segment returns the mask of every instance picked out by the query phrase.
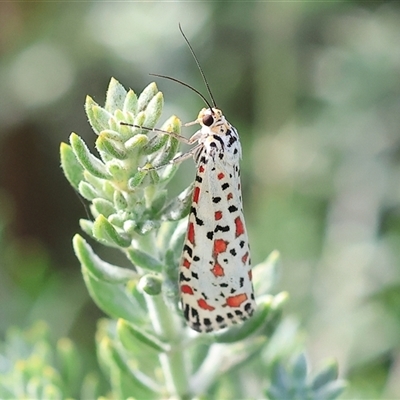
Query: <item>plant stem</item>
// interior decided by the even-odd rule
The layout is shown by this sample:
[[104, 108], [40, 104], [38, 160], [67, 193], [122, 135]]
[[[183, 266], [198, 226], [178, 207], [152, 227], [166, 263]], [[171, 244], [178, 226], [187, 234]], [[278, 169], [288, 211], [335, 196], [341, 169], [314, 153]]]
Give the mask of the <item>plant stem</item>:
[[163, 339], [171, 345], [171, 350], [166, 353], [161, 353], [159, 356], [160, 363], [165, 377], [166, 385], [169, 395], [175, 398], [186, 398], [188, 394], [189, 380], [187, 364], [183, 351], [180, 345], [182, 341], [182, 324], [176, 315], [166, 305], [161, 294], [153, 296], [144, 293], [145, 298], [147, 305], [150, 318], [155, 332]]

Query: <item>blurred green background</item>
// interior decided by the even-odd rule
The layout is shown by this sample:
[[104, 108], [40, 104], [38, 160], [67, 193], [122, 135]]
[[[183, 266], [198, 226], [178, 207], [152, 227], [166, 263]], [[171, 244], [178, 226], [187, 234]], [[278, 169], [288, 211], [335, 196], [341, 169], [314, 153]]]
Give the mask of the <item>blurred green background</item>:
[[[349, 398], [400, 398], [400, 6], [397, 2], [175, 2], [153, 3], [90, 2], [76, 3], [34, 2], [0, 2], [0, 336], [11, 325], [26, 327], [39, 318], [49, 322], [55, 338], [66, 335], [76, 340], [89, 362], [93, 363], [95, 322], [101, 315], [88, 296], [71, 245], [72, 235], [79, 230], [78, 219], [87, 216], [84, 205], [65, 180], [59, 165], [59, 145], [74, 130], [90, 144], [96, 139], [87, 122], [83, 107], [87, 93], [102, 105], [111, 76], [138, 93], [153, 79], [148, 73], [161, 73], [180, 79], [205, 92], [198, 70], [177, 27], [180, 22], [199, 58], [219, 106], [240, 134], [243, 148], [242, 177], [244, 207], [251, 242], [253, 263], [261, 262], [274, 248], [281, 252], [282, 264], [279, 288], [291, 294], [286, 314], [297, 321], [306, 335], [305, 343], [313, 365], [332, 355], [338, 360], [341, 374], [350, 380]], [[204, 104], [192, 91], [171, 82], [157, 79], [157, 85], [165, 96], [164, 120], [174, 113], [185, 122], [194, 120]], [[194, 167], [190, 160], [179, 172], [170, 189], [176, 194], [193, 180]], [[127, 262], [107, 249], [96, 248], [104, 258], [122, 265]], [[188, 137], [194, 131], [188, 127], [184, 132]]]

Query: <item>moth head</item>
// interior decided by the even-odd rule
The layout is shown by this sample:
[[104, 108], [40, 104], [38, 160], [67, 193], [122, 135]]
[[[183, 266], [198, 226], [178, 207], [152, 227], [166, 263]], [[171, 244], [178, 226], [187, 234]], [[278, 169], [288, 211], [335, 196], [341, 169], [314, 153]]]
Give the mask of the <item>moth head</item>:
[[222, 125], [226, 123], [226, 122], [225, 118], [220, 110], [216, 108], [203, 108], [200, 112], [198, 116], [197, 120], [200, 125], [208, 127], [211, 129], [216, 126]]

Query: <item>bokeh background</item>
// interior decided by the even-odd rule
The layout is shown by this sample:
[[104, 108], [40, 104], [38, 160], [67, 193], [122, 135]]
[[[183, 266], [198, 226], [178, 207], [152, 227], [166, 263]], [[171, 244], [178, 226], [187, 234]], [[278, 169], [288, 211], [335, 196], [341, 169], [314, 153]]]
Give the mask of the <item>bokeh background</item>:
[[[243, 149], [242, 176], [244, 207], [255, 264], [264, 260], [271, 251], [278, 248], [282, 257], [278, 289], [289, 291], [291, 299], [286, 309], [287, 319], [300, 330], [313, 366], [332, 356], [339, 361], [340, 372], [352, 385], [345, 398], [400, 398], [400, 6], [398, 2], [174, 2], [0, 2], [0, 336], [11, 325], [26, 327], [39, 318], [48, 322], [55, 338], [65, 335], [75, 339], [90, 364], [95, 364], [93, 336], [97, 319], [102, 315], [87, 295], [71, 245], [72, 235], [79, 230], [78, 219], [86, 216], [85, 206], [63, 177], [59, 160], [59, 145], [73, 130], [93, 146], [95, 137], [88, 124], [83, 107], [86, 94], [102, 105], [111, 76], [138, 93], [154, 79], [148, 73], [169, 74], [205, 92], [199, 72], [177, 28], [180, 22], [201, 62], [219, 107], [241, 135]], [[200, 98], [185, 88], [168, 81], [156, 80], [165, 97], [164, 119], [175, 113], [185, 122], [194, 120], [203, 104]], [[173, 181], [171, 192], [179, 192], [193, 180], [194, 168], [190, 160]], [[103, 257], [123, 265], [126, 261], [106, 249], [96, 248]], [[194, 132], [187, 127], [187, 136]]]

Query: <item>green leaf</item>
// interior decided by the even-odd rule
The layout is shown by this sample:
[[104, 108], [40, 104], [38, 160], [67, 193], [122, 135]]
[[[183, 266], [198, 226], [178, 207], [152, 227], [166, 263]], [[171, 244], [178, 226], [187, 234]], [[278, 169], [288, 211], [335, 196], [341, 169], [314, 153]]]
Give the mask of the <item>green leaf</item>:
[[[279, 325], [281, 321], [282, 311], [283, 306], [284, 306], [288, 299], [288, 292], [281, 292], [274, 296], [273, 297], [271, 308], [271, 314], [270, 314], [266, 324], [262, 328], [264, 335], [270, 336], [274, 334]], [[280, 347], [275, 345], [275, 349]], [[257, 300], [260, 301], [259, 297]], [[268, 297], [268, 295], [265, 296]]]
[[139, 172], [135, 173], [133, 177], [128, 180], [128, 188], [131, 190], [133, 190], [139, 186], [143, 181], [147, 174], [147, 172], [145, 171], [137, 171]]
[[[144, 126], [144, 124], [146, 117], [146, 113], [143, 111], [139, 111], [139, 112], [135, 117], [134, 121], [134, 125], [140, 126], [140, 127]], [[142, 129], [140, 128], [139, 130], [141, 133], [146, 132], [148, 132], [148, 129]]]
[[[114, 160], [110, 160], [107, 164], [107, 170], [112, 177], [112, 181], [118, 185], [123, 187], [128, 178], [128, 172], [124, 166], [117, 160], [113, 159]], [[115, 192], [115, 187], [114, 190]]]
[[117, 210], [123, 211], [127, 209], [128, 207], [128, 203], [124, 195], [121, 191], [117, 190], [114, 192], [113, 203], [113, 208]]
[[148, 105], [154, 96], [158, 93], [158, 89], [155, 83], [153, 82], [152, 82], [145, 88], [139, 96], [138, 103], [138, 110], [139, 112], [145, 110]]
[[159, 353], [164, 352], [170, 351], [171, 347], [168, 343], [165, 343], [153, 334], [149, 332], [134, 324], [128, 322], [122, 319], [119, 319], [117, 325], [117, 334], [119, 339], [124, 347], [129, 351], [133, 351], [137, 346], [138, 342], [143, 345]]
[[82, 372], [80, 365], [80, 357], [77, 349], [71, 340], [67, 338], [63, 338], [58, 340], [56, 349], [57, 353], [60, 372], [63, 381], [68, 392], [68, 396], [72, 396], [73, 393], [78, 389]]
[[96, 210], [97, 214], [101, 214], [107, 218], [115, 212], [114, 204], [107, 200], [100, 198], [96, 198], [94, 199], [93, 200], [93, 206]]
[[[157, 167], [166, 166], [175, 156], [179, 148], [179, 141], [173, 136], [169, 134], [168, 139], [162, 149], [153, 157], [149, 157], [149, 161], [153, 167]], [[172, 116], [162, 125], [161, 130], [174, 133], [179, 135], [181, 126], [181, 122], [176, 116]]]
[[98, 399], [100, 398], [99, 389], [99, 378], [96, 374], [92, 373], [88, 373], [85, 377], [83, 381], [81, 389], [78, 398], [83, 399]]
[[128, 257], [131, 262], [136, 266], [140, 268], [158, 273], [161, 273], [163, 265], [159, 260], [153, 257], [147, 253], [141, 250], [134, 248], [130, 247], [125, 250]]
[[176, 197], [169, 202], [163, 209], [161, 213], [161, 220], [176, 221], [180, 220], [188, 215], [192, 201], [192, 196], [194, 184], [192, 184], [182, 192]]
[[140, 130], [137, 128], [130, 128], [134, 131], [131, 132], [135, 134], [133, 136], [125, 142], [125, 148], [131, 153], [134, 151], [143, 151], [143, 149], [147, 144], [149, 141], [148, 137], [144, 134], [134, 132]]
[[93, 235], [93, 221], [85, 219], [80, 219], [79, 221], [79, 225], [82, 230], [88, 235], [91, 237], [95, 237]]
[[75, 235], [73, 239], [73, 245], [75, 253], [80, 262], [94, 278], [110, 283], [123, 283], [133, 279], [138, 279], [138, 274], [135, 272], [126, 268], [121, 268], [108, 263], [100, 259], [93, 251], [87, 242], [79, 235]]
[[107, 172], [104, 164], [97, 158], [91, 154], [83, 140], [79, 136], [74, 133], [70, 134], [70, 143], [76, 157], [83, 167], [89, 171], [93, 176], [104, 179], [108, 179], [111, 177]]
[[78, 190], [81, 196], [87, 200], [92, 201], [97, 198], [101, 195], [97, 189], [95, 188], [90, 184], [84, 181], [81, 181], [78, 186]]
[[101, 342], [103, 358], [105, 362], [112, 365], [114, 371], [117, 372], [117, 380], [114, 384], [118, 384], [121, 391], [119, 398], [127, 398], [130, 396], [134, 395], [136, 399], [159, 399], [161, 394], [158, 385], [150, 378], [135, 368], [130, 367], [115, 347], [111, 341], [104, 338]]
[[125, 112], [130, 112], [134, 114], [134, 115], [137, 114], [138, 102], [137, 96], [136, 95], [133, 90], [129, 90], [125, 98], [124, 104], [122, 110]]
[[112, 224], [103, 215], [99, 215], [94, 222], [93, 227], [93, 235], [99, 240], [110, 245], [125, 248], [130, 246], [131, 242], [131, 238], [126, 235], [126, 234], [122, 232], [118, 232]]
[[165, 134], [161, 133], [158, 132], [154, 137], [150, 139], [146, 145], [145, 144], [141, 150], [141, 151], [143, 155], [149, 155], [161, 150], [166, 143], [169, 137], [168, 134], [164, 133]]
[[158, 191], [156, 196], [153, 200], [151, 204], [150, 211], [151, 218], [154, 218], [161, 213], [162, 208], [165, 204], [167, 200], [167, 190], [163, 189], [162, 189]]
[[163, 94], [159, 91], [150, 101], [146, 108], [146, 118], [143, 123], [143, 126], [150, 128], [153, 128], [159, 119], [162, 113], [164, 100], [163, 99]]
[[[331, 371], [318, 378], [318, 384], [314, 383], [310, 384], [307, 375], [307, 363], [305, 355], [302, 353], [295, 357], [291, 357], [291, 360], [285, 366], [283, 362], [275, 362], [272, 368], [271, 381], [271, 385], [267, 390], [268, 397], [272, 400], [299, 399], [322, 400], [332, 400], [338, 397], [344, 389], [346, 385], [344, 381], [338, 380], [332, 373], [332, 368], [327, 368]], [[321, 383], [325, 380], [325, 384]]]
[[179, 302], [180, 298], [180, 293], [178, 279], [178, 264], [175, 258], [174, 252], [169, 249], [165, 254], [165, 266], [163, 270], [163, 279], [162, 291], [165, 301], [171, 309], [175, 310], [180, 316], [182, 312], [178, 307]]
[[172, 236], [171, 237], [169, 245], [169, 249], [173, 252], [176, 257], [180, 257], [182, 252], [184, 239], [186, 234], [187, 228], [188, 222], [187, 224], [187, 219], [184, 219], [179, 221], [177, 226]]
[[312, 387], [315, 391], [316, 390], [329, 383], [330, 382], [335, 380], [338, 376], [338, 368], [337, 364], [335, 360], [330, 360], [324, 368], [317, 374], [313, 380]]
[[101, 133], [100, 132], [109, 128], [109, 121], [111, 117], [112, 119], [112, 114], [108, 112], [104, 109], [99, 106], [90, 96], [87, 96], [85, 103], [85, 110], [89, 120], [89, 122], [92, 128], [97, 135]]
[[315, 392], [313, 396], [313, 400], [333, 400], [339, 397], [346, 388], [347, 387], [347, 383], [343, 380], [337, 380], [330, 382], [319, 389]]
[[169, 163], [161, 172], [159, 182], [164, 186], [173, 178], [175, 174], [179, 167], [179, 164], [177, 163]]
[[125, 100], [127, 93], [125, 89], [115, 78], [111, 78], [107, 92], [105, 106], [105, 110], [112, 114], [117, 110], [123, 110]]
[[257, 265], [252, 268], [253, 279], [256, 296], [261, 296], [270, 293], [271, 289], [276, 283], [277, 279], [278, 269], [280, 269], [280, 253], [276, 250], [272, 251], [265, 261]]
[[98, 150], [107, 155], [110, 159], [114, 158], [120, 160], [124, 160], [129, 156], [122, 142], [114, 139], [109, 138], [109, 137], [101, 132], [98, 137], [96, 141], [96, 146]]
[[212, 335], [217, 343], [233, 343], [245, 339], [256, 332], [264, 325], [267, 323], [267, 317], [271, 311], [272, 299], [272, 295], [271, 297], [266, 298], [259, 304], [255, 313], [253, 316], [237, 327], [235, 326], [221, 332], [217, 332]]
[[60, 151], [61, 165], [64, 173], [67, 179], [72, 186], [78, 191], [79, 184], [83, 179], [83, 170], [82, 166], [78, 161], [70, 145], [65, 143], [61, 143], [60, 147]]
[[59, 400], [63, 398], [63, 394], [60, 388], [55, 385], [51, 384], [48, 384], [43, 387], [43, 390], [40, 397], [48, 400]]
[[156, 296], [160, 294], [161, 294], [162, 286], [162, 280], [159, 276], [153, 275], [148, 274], [143, 276], [142, 276], [139, 282], [138, 287], [140, 290], [151, 296]]
[[292, 375], [293, 381], [295, 385], [300, 387], [306, 385], [307, 371], [307, 361], [304, 353], [300, 353], [295, 359], [292, 365]]
[[140, 325], [145, 323], [147, 315], [140, 305], [130, 296], [126, 292], [124, 284], [111, 283], [97, 279], [96, 277], [89, 272], [88, 268], [83, 263], [82, 268], [82, 274], [90, 295], [98, 307], [109, 316], [116, 319], [122, 318]]
[[283, 400], [291, 398], [289, 395], [290, 380], [289, 376], [281, 363], [275, 363], [272, 368], [271, 379], [271, 385], [267, 392], [268, 397], [272, 400]]

